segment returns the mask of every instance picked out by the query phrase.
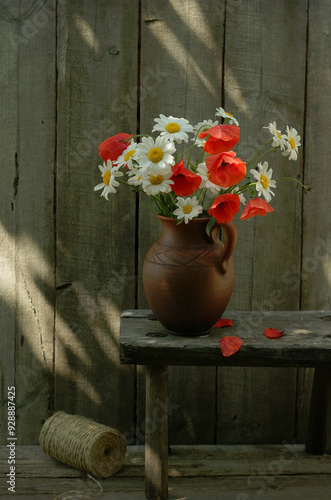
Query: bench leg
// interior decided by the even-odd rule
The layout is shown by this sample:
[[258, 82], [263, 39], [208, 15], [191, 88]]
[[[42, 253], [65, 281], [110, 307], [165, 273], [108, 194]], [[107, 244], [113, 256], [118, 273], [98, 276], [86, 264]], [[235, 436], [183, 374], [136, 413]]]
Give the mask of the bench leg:
[[166, 500], [168, 497], [168, 367], [164, 366], [146, 366], [146, 413], [145, 436], [145, 492], [147, 500]]
[[309, 416], [306, 443], [306, 452], [313, 454], [322, 454], [326, 451], [327, 445], [328, 434], [327, 430], [330, 425], [328, 421], [328, 413], [330, 414], [330, 407], [331, 403], [330, 399], [331, 387], [331, 369], [327, 367], [319, 367], [315, 369], [311, 399]]

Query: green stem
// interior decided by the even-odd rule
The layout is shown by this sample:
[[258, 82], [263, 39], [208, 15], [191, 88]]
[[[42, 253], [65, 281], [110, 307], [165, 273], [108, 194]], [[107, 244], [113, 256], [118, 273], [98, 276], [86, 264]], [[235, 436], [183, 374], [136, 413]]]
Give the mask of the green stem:
[[203, 163], [204, 156], [206, 156], [206, 154], [202, 149], [202, 152], [197, 162], [197, 166], [198, 165], [201, 163]]
[[191, 158], [193, 150], [193, 149], [196, 143], [196, 141], [201, 130], [201, 129], [205, 128], [206, 125], [202, 125], [198, 130], [194, 138], [193, 144], [190, 148], [190, 152], [189, 157], [187, 161], [187, 164], [189, 167]]
[[197, 199], [200, 203], [201, 201], [201, 199], [204, 194], [203, 200], [201, 204], [202, 205], [203, 205], [206, 193], [206, 189], [201, 188], [199, 193], [197, 197]]
[[246, 169], [248, 167], [253, 160], [258, 154], [261, 150], [273, 141], [273, 138], [271, 138], [271, 139], [261, 146], [254, 154], [251, 158], [246, 165]]
[[[278, 146], [275, 148], [271, 148], [269, 149], [260, 156], [253, 164], [249, 169], [249, 171], [253, 169], [260, 161], [262, 158], [268, 154], [273, 151], [276, 151], [277, 147], [280, 147]], [[246, 167], [247, 169], [247, 164]]]
[[302, 187], [307, 190], [311, 189], [310, 188], [310, 187], [303, 184], [299, 181], [296, 179], [288, 177], [282, 177], [284, 178], [279, 178], [275, 179], [276, 181], [287, 180], [291, 180], [297, 183]]
[[[157, 213], [159, 213], [161, 211], [159, 207], [157, 208], [159, 209], [156, 209], [143, 200], [141, 200], [143, 204], [153, 211]], [[159, 205], [156, 202], [157, 206]], [[154, 200], [155, 202], [155, 199]]]
[[142, 137], [149, 137], [149, 135], [147, 134], [135, 134], [137, 135], [133, 135], [126, 139], [124, 139], [120, 142], [127, 142], [135, 138]]
[[136, 186], [132, 185], [125, 181], [117, 177], [116, 178], [116, 179], [118, 182], [126, 185], [133, 189], [136, 193], [136, 191], [145, 192], [142, 189]]
[[[158, 210], [153, 209], [153, 207], [152, 207], [143, 200], [141, 200], [143, 203], [151, 209], [157, 212], [162, 212], [166, 211], [167, 207], [163, 205], [162, 201], [156, 196], [151, 195], [150, 197], [153, 199], [158, 209]], [[142, 189], [136, 186], [131, 185], [125, 181], [121, 179], [117, 178], [118, 182], [119, 182], [128, 186], [132, 188], [134, 192], [140, 192], [144, 193], [146, 192]]]
[[250, 187], [255, 185], [257, 184], [257, 180], [256, 182], [251, 182], [247, 184], [246, 184], [240, 188], [234, 193], [237, 194], [238, 194], [238, 195], [245, 192], [245, 191], [249, 190]]

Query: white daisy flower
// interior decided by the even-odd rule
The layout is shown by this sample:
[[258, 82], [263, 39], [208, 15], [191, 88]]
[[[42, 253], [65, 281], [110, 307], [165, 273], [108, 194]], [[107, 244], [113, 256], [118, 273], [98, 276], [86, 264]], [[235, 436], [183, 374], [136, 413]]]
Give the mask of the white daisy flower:
[[209, 189], [211, 193], [215, 195], [218, 194], [221, 189], [221, 187], [211, 182], [209, 179], [210, 172], [209, 172], [207, 167], [205, 163], [200, 163], [197, 168], [197, 172], [198, 174], [202, 179], [202, 181], [200, 185], [200, 188], [204, 188]]
[[233, 124], [237, 126], [239, 126], [239, 122], [237, 120], [232, 114], [225, 112], [225, 111], [221, 106], [220, 108], [216, 108], [216, 111], [215, 116], [220, 116], [229, 121], [228, 123], [231, 125]]
[[297, 160], [298, 146], [302, 145], [301, 144], [300, 142], [301, 138], [293, 127], [289, 128], [287, 125], [286, 145], [287, 149], [282, 153], [285, 156], [289, 155], [289, 160]]
[[286, 136], [285, 134], [281, 134], [280, 130], [277, 130], [276, 122], [275, 121], [271, 123], [266, 127], [262, 127], [267, 128], [272, 135], [273, 137], [272, 147], [280, 147], [282, 151], [285, 149], [286, 140]]
[[155, 118], [154, 122], [158, 123], [153, 127], [152, 132], [156, 131], [161, 132], [160, 136], [163, 136], [170, 140], [175, 141], [179, 144], [183, 141], [188, 142], [188, 137], [187, 133], [193, 133], [193, 128], [186, 119], [182, 118], [178, 118], [171, 116], [167, 117], [163, 114], [159, 114], [160, 118]]
[[180, 221], [182, 218], [187, 225], [188, 221], [202, 213], [203, 209], [195, 196], [192, 197], [185, 198], [179, 197], [177, 198], [177, 202], [176, 204], [178, 207], [173, 213]]
[[133, 167], [133, 163], [135, 152], [136, 154], [137, 143], [133, 142], [123, 151], [123, 152], [114, 163], [116, 163], [116, 166], [119, 168], [123, 166], [128, 167], [126, 168], [132, 169]]
[[202, 147], [205, 145], [207, 138], [203, 139], [199, 138], [200, 137], [195, 137], [198, 132], [200, 133], [213, 127], [214, 126], [218, 125], [218, 120], [214, 121], [210, 119], [208, 120], [204, 120], [200, 122], [193, 127], [194, 136], [192, 139], [193, 142], [195, 139], [195, 145], [198, 147]]
[[102, 174], [103, 182], [94, 187], [94, 191], [98, 190], [103, 189], [101, 196], [104, 196], [107, 201], [109, 201], [108, 197], [110, 193], [116, 193], [115, 187], [119, 187], [119, 183], [115, 178], [123, 176], [123, 172], [119, 171], [118, 168], [113, 166], [111, 160], [108, 160], [106, 164], [104, 161], [103, 166], [99, 164], [99, 168]]
[[143, 181], [142, 175], [142, 171], [141, 170], [134, 167], [129, 171], [128, 176], [129, 174], [128, 183], [129, 184], [137, 187], [141, 185]]
[[273, 170], [271, 168], [268, 172], [268, 162], [264, 162], [263, 165], [260, 162], [257, 166], [258, 170], [252, 169], [251, 172], [254, 176], [254, 178], [258, 181], [256, 184], [256, 189], [259, 196], [263, 195], [266, 201], [269, 202], [272, 198], [272, 194], [274, 197], [274, 193], [269, 188], [276, 188], [276, 181], [271, 180]]
[[154, 196], [160, 193], [164, 193], [165, 194], [171, 192], [171, 185], [175, 182], [169, 178], [173, 175], [171, 170], [162, 174], [158, 173], [154, 174], [147, 171], [142, 171], [142, 187], [146, 194], [150, 196]]
[[176, 150], [172, 141], [168, 140], [167, 137], [158, 136], [156, 139], [149, 137], [143, 137], [141, 142], [137, 146], [135, 159], [141, 168], [146, 169], [153, 168], [153, 169], [157, 168], [160, 174], [166, 169], [168, 170], [170, 166], [174, 165], [175, 161], [172, 155]]

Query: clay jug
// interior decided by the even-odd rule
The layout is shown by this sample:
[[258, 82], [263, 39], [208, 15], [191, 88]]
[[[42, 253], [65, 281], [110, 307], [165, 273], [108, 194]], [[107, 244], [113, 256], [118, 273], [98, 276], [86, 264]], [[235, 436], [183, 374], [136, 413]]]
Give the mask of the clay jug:
[[[234, 282], [234, 264], [231, 256], [237, 242], [237, 230], [232, 222], [221, 224], [215, 222], [209, 237], [205, 231], [209, 218], [197, 218], [190, 220], [186, 225], [183, 221], [180, 225], [176, 219], [158, 215], [162, 225], [161, 235], [152, 246], [146, 255], [143, 267], [143, 285], [147, 301], [152, 312], [169, 333], [182, 336], [198, 336], [208, 333], [225, 311], [232, 293]], [[225, 232], [225, 244], [220, 240], [220, 231], [222, 227]]]

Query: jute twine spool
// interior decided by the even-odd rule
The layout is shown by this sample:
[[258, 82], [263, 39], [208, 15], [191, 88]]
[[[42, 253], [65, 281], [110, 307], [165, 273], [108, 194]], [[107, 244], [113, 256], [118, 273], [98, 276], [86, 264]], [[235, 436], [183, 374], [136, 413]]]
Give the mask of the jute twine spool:
[[46, 454], [65, 464], [80, 470], [85, 471], [102, 478], [110, 477], [120, 470], [123, 464], [126, 452], [126, 441], [124, 436], [118, 431], [107, 426], [103, 425], [79, 415], [70, 415], [61, 411], [47, 419], [42, 428], [39, 439], [40, 444]]

